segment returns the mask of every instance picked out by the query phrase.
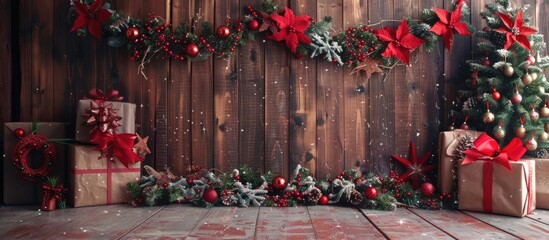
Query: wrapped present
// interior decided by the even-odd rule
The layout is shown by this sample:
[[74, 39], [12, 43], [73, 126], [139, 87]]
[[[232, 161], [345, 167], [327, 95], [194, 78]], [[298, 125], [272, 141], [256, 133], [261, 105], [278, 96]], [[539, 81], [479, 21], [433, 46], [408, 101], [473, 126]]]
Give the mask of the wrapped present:
[[530, 213], [535, 209], [536, 201], [535, 191], [536, 187], [535, 182], [535, 161], [519, 161], [526, 150], [522, 145], [522, 141], [518, 138], [513, 139], [507, 146], [500, 151], [497, 142], [486, 134], [482, 134], [474, 143], [474, 147], [466, 151], [466, 157], [459, 166], [458, 177], [459, 182], [458, 191], [459, 209], [522, 217]]
[[56, 177], [51, 177], [53, 178], [48, 178], [48, 179], [42, 186], [43, 191], [43, 195], [41, 207], [41, 210], [46, 211], [52, 211], [56, 209], [57, 201], [61, 199], [64, 191], [66, 190], [62, 184], [57, 184], [58, 178]]
[[96, 150], [96, 146], [86, 145], [70, 145], [68, 153], [70, 166], [69, 177], [70, 182], [69, 197], [71, 204], [76, 207], [122, 203], [126, 203], [129, 200], [127, 195], [126, 188], [127, 183], [139, 180], [140, 176], [140, 162], [129, 164], [127, 167], [116, 159], [108, 160], [105, 158], [99, 158], [102, 154]]
[[453, 189], [453, 184], [456, 179], [457, 181], [457, 170], [458, 158], [456, 158], [456, 150], [459, 145], [460, 139], [468, 135], [475, 139], [482, 134], [482, 132], [466, 130], [458, 130], [441, 132], [439, 135], [439, 165], [438, 187], [441, 193], [450, 193], [458, 189]]
[[[65, 138], [67, 124], [58, 122], [44, 122], [35, 124], [36, 131], [33, 132], [33, 123], [29, 122], [14, 122], [10, 123], [6, 123], [4, 127], [4, 143], [3, 184], [4, 203], [9, 205], [18, 204], [40, 204], [42, 201], [41, 181], [32, 182], [25, 179], [22, 170], [15, 168], [14, 160], [15, 154], [12, 154], [17, 145], [20, 144], [23, 139], [27, 139], [31, 133], [39, 140], [56, 139]], [[25, 159], [25, 163], [32, 168], [31, 171], [37, 171], [43, 168], [45, 160], [52, 160], [51, 170], [48, 175], [58, 176], [61, 182], [65, 182], [67, 175], [67, 163], [65, 153], [65, 145], [56, 143], [47, 142], [48, 146], [55, 153], [48, 153], [34, 150], [26, 153]]]
[[549, 159], [545, 158], [535, 158], [530, 156], [526, 156], [521, 159], [535, 161], [536, 175], [535, 181], [536, 183], [536, 208], [543, 209], [549, 209]]

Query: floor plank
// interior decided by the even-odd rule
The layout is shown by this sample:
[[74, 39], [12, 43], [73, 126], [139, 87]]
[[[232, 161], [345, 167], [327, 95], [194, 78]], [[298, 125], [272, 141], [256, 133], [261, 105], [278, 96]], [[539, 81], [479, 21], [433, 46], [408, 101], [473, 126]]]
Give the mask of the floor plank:
[[194, 229], [189, 236], [191, 238], [196, 238], [200, 239], [205, 238], [221, 237], [224, 239], [253, 239], [255, 233], [256, 223], [260, 208], [251, 207], [249, 208], [227, 207], [217, 207], [211, 209], [208, 213]]
[[354, 208], [331, 206], [310, 206], [308, 209], [314, 230], [316, 238], [321, 239], [385, 239], [383, 235], [364, 217], [360, 211]]
[[266, 207], [262, 207], [260, 210], [257, 222], [255, 238], [258, 239], [312, 239], [316, 238], [314, 234], [314, 230], [306, 207], [290, 207], [286, 208]]
[[414, 213], [440, 229], [443, 229], [445, 232], [458, 239], [473, 239], [478, 238], [479, 235], [489, 239], [519, 239], [494, 227], [476, 219], [466, 214], [456, 211], [410, 209]]
[[175, 238], [180, 238], [187, 237], [202, 220], [209, 213], [210, 209], [208, 209], [186, 205], [170, 205], [161, 210], [155, 215], [125, 235], [122, 239], [146, 239]]
[[533, 213], [527, 216], [528, 217], [532, 219], [536, 220], [545, 224], [549, 225], [549, 210], [537, 209], [533, 212]]
[[518, 237], [525, 239], [546, 239], [549, 235], [549, 227], [546, 225], [535, 220], [525, 217], [526, 218], [521, 218], [506, 216], [490, 214], [473, 212], [465, 212], [468, 214], [476, 218], [502, 230]]
[[371, 222], [379, 228], [385, 236], [391, 239], [453, 239], [452, 237], [432, 225], [406, 209], [402, 208], [399, 208], [395, 211], [385, 211], [361, 210]]

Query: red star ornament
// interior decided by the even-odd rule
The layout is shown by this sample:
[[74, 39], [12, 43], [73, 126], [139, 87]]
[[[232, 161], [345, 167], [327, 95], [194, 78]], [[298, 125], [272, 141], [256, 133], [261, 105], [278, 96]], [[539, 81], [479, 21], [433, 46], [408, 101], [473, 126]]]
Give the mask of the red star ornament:
[[432, 151], [428, 151], [422, 158], [418, 160], [415, 148], [413, 141], [411, 141], [410, 146], [410, 150], [409, 159], [405, 159], [395, 155], [391, 156], [400, 163], [406, 168], [406, 172], [398, 178], [405, 180], [410, 179], [415, 190], [419, 187], [419, 182], [420, 178], [424, 178], [426, 177], [425, 173], [432, 170], [437, 166], [433, 165], [426, 165], [426, 163], [431, 154]]
[[506, 41], [504, 45], [504, 49], [507, 49], [512, 46], [512, 44], [516, 42], [527, 50], [532, 51], [529, 40], [528, 40], [527, 36], [531, 35], [537, 32], [537, 30], [524, 25], [524, 21], [523, 14], [522, 10], [518, 12], [514, 21], [512, 19], [509, 15], [503, 13], [497, 12], [504, 25], [495, 31], [506, 34]]
[[268, 37], [277, 41], [285, 41], [286, 46], [291, 49], [293, 53], [295, 53], [299, 42], [306, 44], [312, 43], [311, 39], [303, 32], [310, 26], [309, 16], [295, 16], [292, 10], [288, 8], [286, 8], [283, 16], [279, 15], [274, 12], [271, 15], [271, 19], [275, 21], [280, 29], [277, 33], [274, 33]]
[[374, 33], [378, 38], [380, 40], [388, 43], [388, 45], [382, 56], [387, 58], [391, 57], [395, 57], [409, 66], [410, 52], [419, 47], [424, 41], [423, 39], [417, 37], [410, 33], [408, 24], [404, 18], [396, 30], [388, 27], [381, 29], [374, 30]]
[[99, 40], [101, 40], [102, 36], [102, 24], [110, 18], [112, 14], [109, 10], [102, 8], [103, 0], [97, 0], [92, 3], [90, 7], [76, 0], [73, 0], [74, 5], [78, 16], [75, 21], [70, 31], [72, 32], [81, 28], [87, 27], [92, 36], [93, 36]]
[[461, 5], [451, 13], [444, 9], [434, 8], [434, 10], [439, 19], [439, 21], [429, 30], [440, 36], [442, 36], [444, 44], [450, 52], [452, 44], [454, 37], [454, 29], [458, 34], [465, 35], [471, 35], [465, 23], [461, 22], [461, 15], [462, 9]]

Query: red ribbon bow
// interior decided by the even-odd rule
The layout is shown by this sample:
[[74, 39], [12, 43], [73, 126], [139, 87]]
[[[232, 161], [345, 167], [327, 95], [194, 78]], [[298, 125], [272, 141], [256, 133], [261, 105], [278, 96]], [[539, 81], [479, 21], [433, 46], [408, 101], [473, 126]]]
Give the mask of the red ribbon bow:
[[469, 164], [478, 160], [491, 160], [497, 163], [510, 170], [511, 170], [511, 166], [508, 160], [517, 161], [525, 154], [527, 150], [522, 144], [522, 140], [516, 137], [511, 140], [511, 142], [500, 151], [499, 149], [499, 145], [496, 140], [495, 140], [485, 133], [484, 133], [478, 137], [473, 144], [474, 148], [469, 149], [464, 152], [467, 155], [461, 165]]
[[52, 186], [48, 184], [41, 185], [44, 192], [44, 198], [46, 199], [50, 199], [55, 198], [53, 199], [59, 200], [62, 196], [62, 192], [66, 190], [63, 186], [62, 184], [55, 186], [57, 187], [52, 187]]
[[102, 90], [95, 88], [94, 88], [89, 91], [89, 93], [88, 97], [93, 101], [100, 105], [107, 101], [122, 101], [123, 97], [122, 96], [118, 96], [119, 92], [118, 90], [113, 89], [109, 90], [106, 95]]
[[97, 129], [91, 133], [91, 137], [90, 142], [98, 144], [96, 148], [97, 150], [101, 151], [101, 157], [107, 157], [109, 161], [114, 158], [118, 159], [126, 168], [129, 168], [129, 165], [143, 160], [136, 154], [133, 150], [134, 143], [136, 136], [135, 134], [119, 134], [107, 132], [102, 132]]

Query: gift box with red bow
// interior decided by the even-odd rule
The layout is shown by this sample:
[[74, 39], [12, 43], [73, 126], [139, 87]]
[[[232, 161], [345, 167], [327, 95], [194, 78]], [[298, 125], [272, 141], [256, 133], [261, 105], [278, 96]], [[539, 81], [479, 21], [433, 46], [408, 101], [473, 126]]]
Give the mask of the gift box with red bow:
[[535, 182], [535, 162], [520, 160], [526, 151], [519, 138], [515, 138], [506, 146], [501, 151], [497, 142], [486, 134], [481, 134], [474, 143], [474, 147], [465, 151], [466, 156], [459, 168], [458, 175], [459, 186], [458, 187], [459, 210], [466, 210], [499, 214], [513, 216], [522, 217], [530, 213], [534, 210], [536, 205]]
[[549, 158], [535, 158], [530, 156], [526, 156], [521, 159], [535, 161], [536, 183], [536, 208], [541, 209], [549, 209]]

